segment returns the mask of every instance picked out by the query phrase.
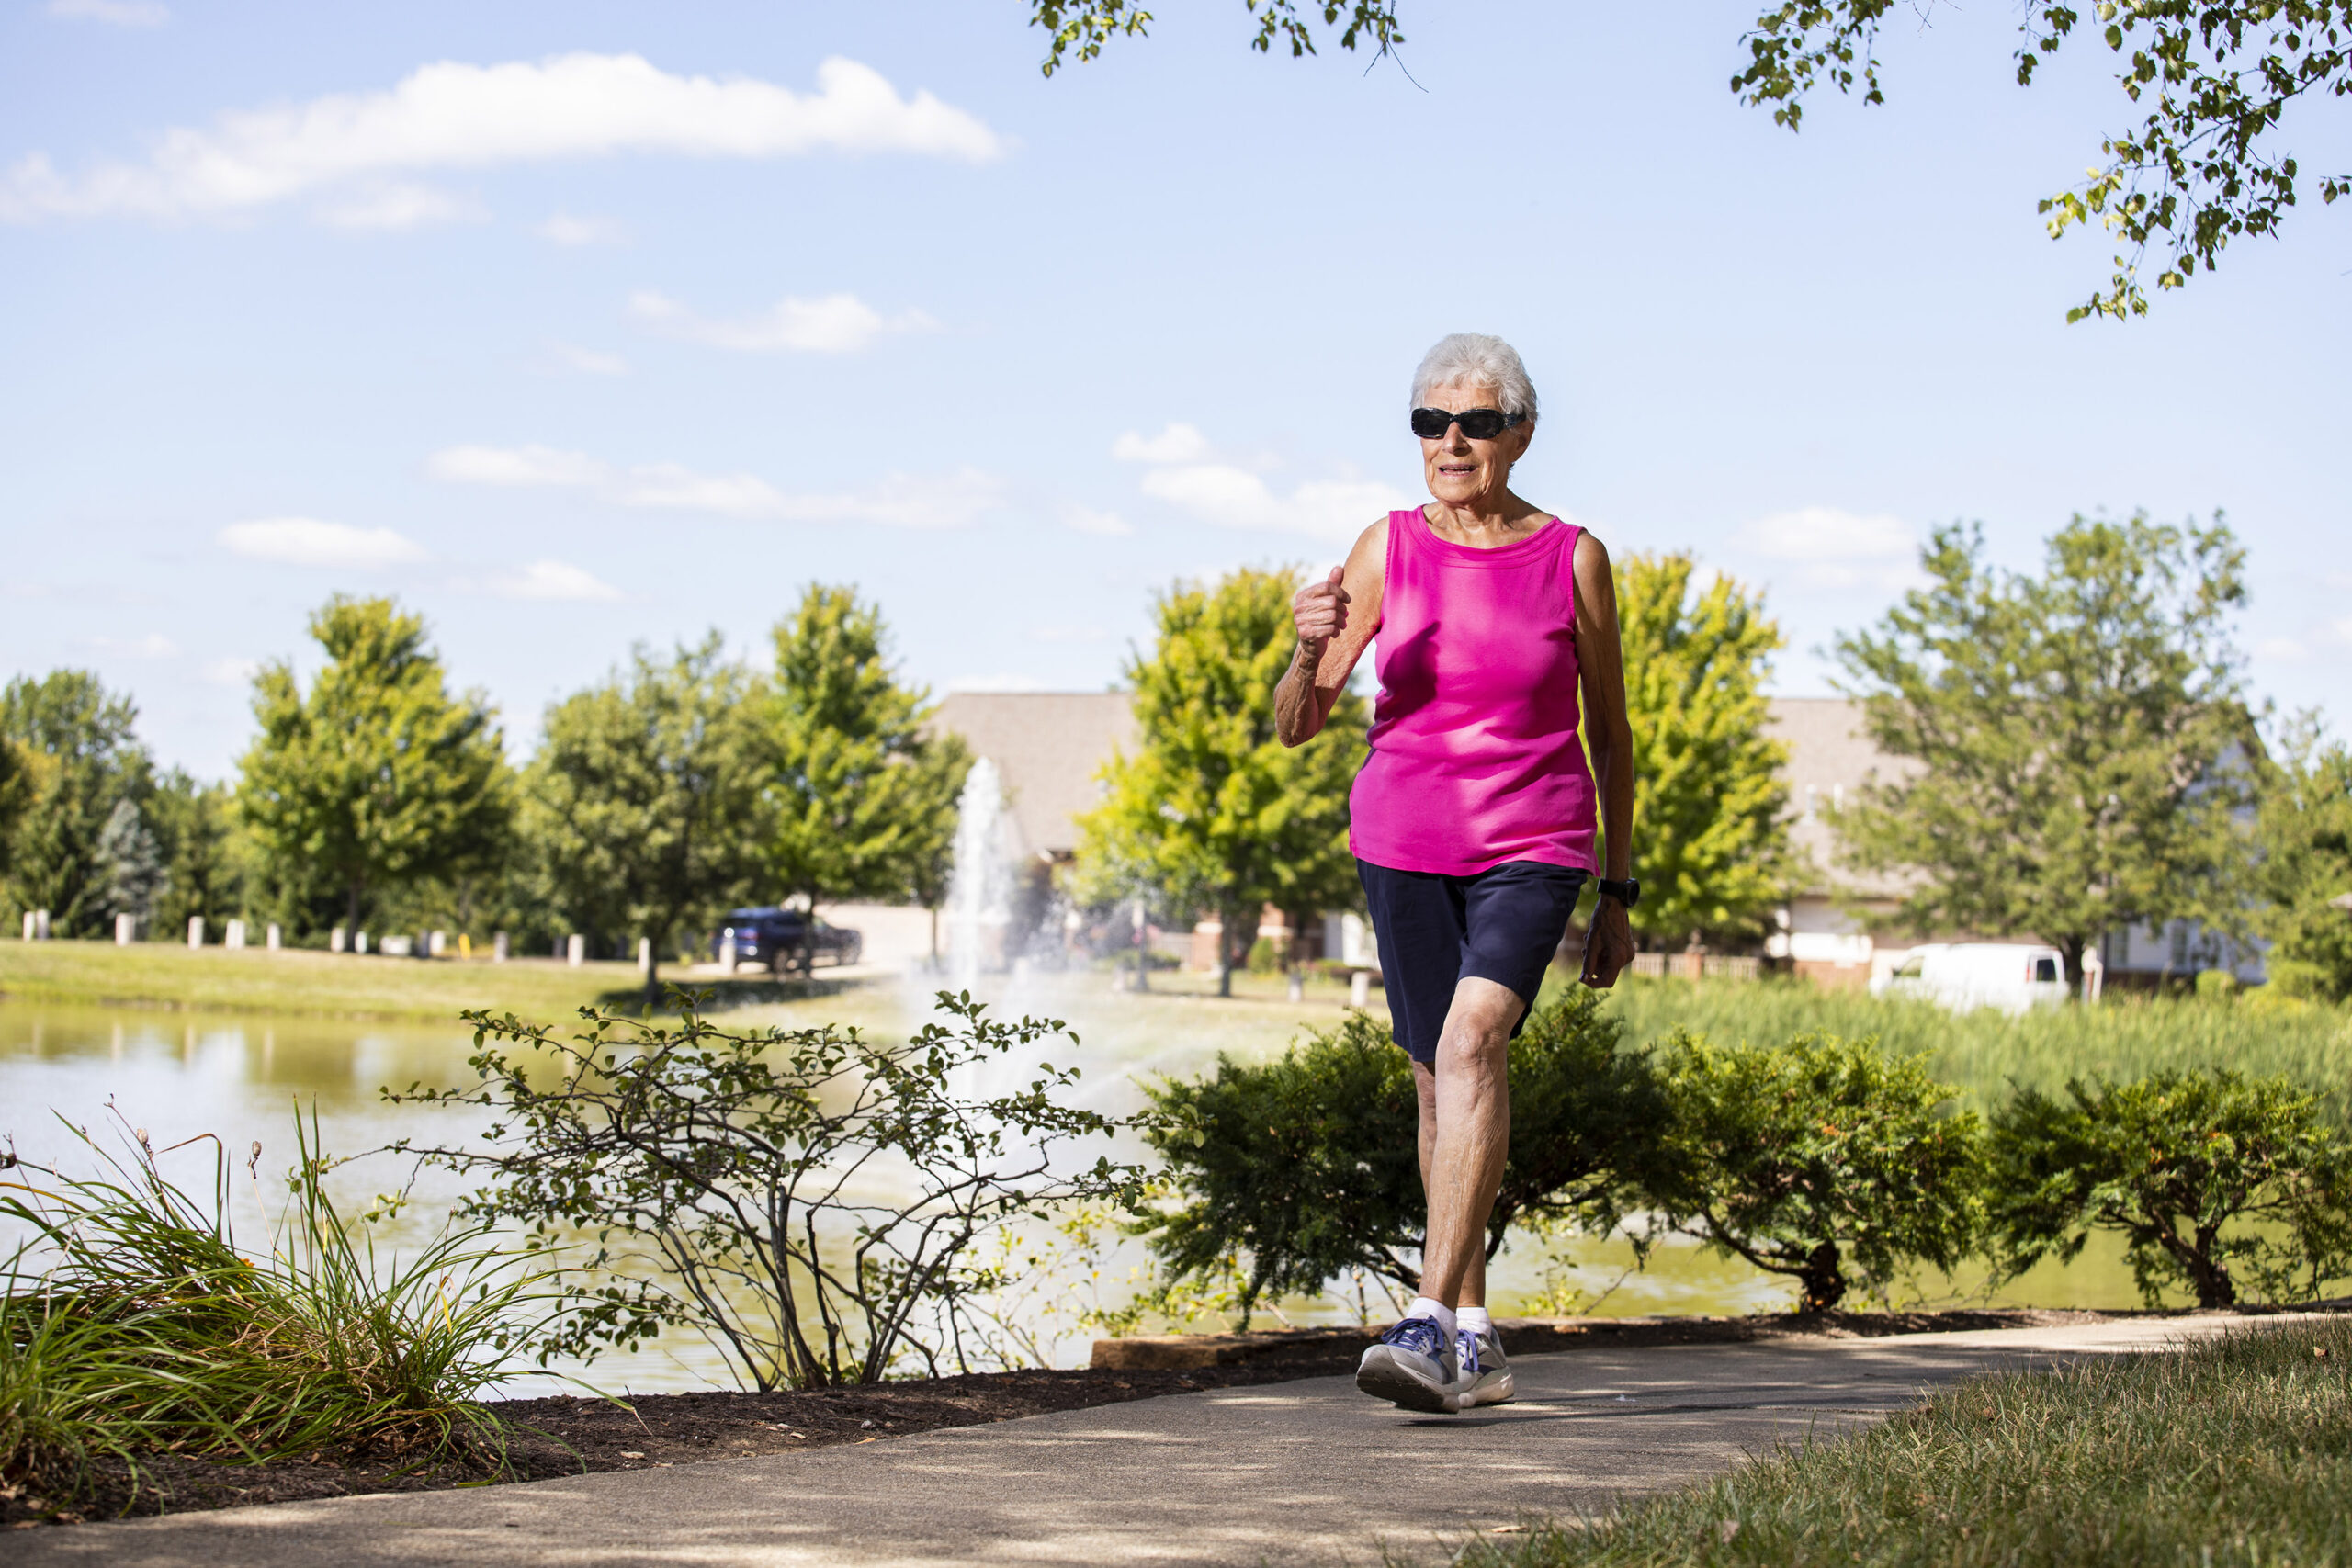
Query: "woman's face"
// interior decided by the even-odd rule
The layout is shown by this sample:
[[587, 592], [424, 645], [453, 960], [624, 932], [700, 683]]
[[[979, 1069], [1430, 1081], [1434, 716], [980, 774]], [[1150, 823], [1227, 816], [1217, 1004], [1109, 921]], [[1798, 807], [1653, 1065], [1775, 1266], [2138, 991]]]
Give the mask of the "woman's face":
[[[1491, 440], [1476, 441], [1464, 436], [1457, 423], [1442, 437], [1421, 439], [1426, 482], [1432, 498], [1453, 506], [1496, 501], [1507, 492], [1510, 470], [1530, 444], [1535, 422], [1531, 418], [1507, 429]], [[1418, 405], [1456, 412], [1476, 408], [1500, 408], [1496, 389], [1478, 382], [1431, 387]]]

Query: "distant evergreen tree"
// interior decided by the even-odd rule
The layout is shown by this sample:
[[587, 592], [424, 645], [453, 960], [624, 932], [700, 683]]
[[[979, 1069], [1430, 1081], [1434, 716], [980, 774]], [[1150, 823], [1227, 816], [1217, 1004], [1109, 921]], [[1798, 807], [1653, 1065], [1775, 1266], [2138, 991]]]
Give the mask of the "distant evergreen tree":
[[143, 924], [153, 920], [157, 897], [166, 884], [167, 874], [163, 850], [146, 825], [139, 806], [126, 797], [117, 802], [98, 840], [97, 855], [105, 870], [104, 912], [110, 916], [130, 915]]

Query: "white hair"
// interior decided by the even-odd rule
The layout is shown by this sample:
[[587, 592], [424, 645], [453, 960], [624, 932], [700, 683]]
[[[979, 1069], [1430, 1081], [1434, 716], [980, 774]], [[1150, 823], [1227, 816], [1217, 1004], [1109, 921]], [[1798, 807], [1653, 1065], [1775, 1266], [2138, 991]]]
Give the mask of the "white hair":
[[1453, 385], [1485, 385], [1493, 388], [1503, 413], [1535, 418], [1538, 412], [1537, 397], [1519, 354], [1500, 337], [1476, 333], [1453, 333], [1442, 339], [1427, 352], [1415, 373], [1411, 391], [1412, 405], [1420, 407], [1430, 388]]

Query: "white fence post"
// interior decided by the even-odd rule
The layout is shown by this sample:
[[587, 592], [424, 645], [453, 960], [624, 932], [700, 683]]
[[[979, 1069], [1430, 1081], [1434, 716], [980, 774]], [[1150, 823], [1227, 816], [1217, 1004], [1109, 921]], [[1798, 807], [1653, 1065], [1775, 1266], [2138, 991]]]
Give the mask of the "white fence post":
[[585, 937], [579, 933], [573, 933], [569, 936], [566, 945], [566, 957], [568, 964], [572, 967], [579, 967], [583, 964], [585, 957]]
[[428, 956], [437, 958], [443, 956], [447, 942], [446, 931], [439, 930], [434, 930], [429, 934], [427, 948]]
[[130, 946], [135, 939], [136, 917], [129, 913], [119, 912], [115, 917], [115, 942], [118, 946]]
[[1351, 972], [1350, 985], [1350, 1007], [1360, 1010], [1369, 1007], [1370, 994], [1369, 986], [1370, 976], [1368, 972], [1361, 969]]
[[510, 949], [508, 933], [502, 931], [494, 933], [492, 951], [492, 962], [503, 963], [508, 961]]
[[638, 965], [641, 974], [650, 976], [653, 968], [652, 945], [650, 938], [641, 936], [638, 947]]
[[224, 938], [224, 946], [231, 950], [243, 950], [247, 944], [247, 924], [241, 919], [232, 919], [227, 922]]
[[363, 955], [368, 952], [368, 933], [363, 930], [356, 933], [354, 941], [354, 953]]
[[269, 922], [266, 928], [266, 948], [270, 951], [279, 950], [282, 944], [282, 933], [280, 925], [276, 922]]
[[332, 928], [330, 934], [330, 952], [335, 953], [341, 953], [346, 951], [347, 943], [347, 934], [345, 928], [339, 925]]
[[200, 916], [191, 916], [188, 920], [187, 929], [187, 945], [192, 949], [201, 948], [205, 944], [206, 924], [205, 919]]
[[51, 912], [44, 908], [33, 911], [30, 917], [32, 926], [31, 940], [46, 942], [52, 939]]

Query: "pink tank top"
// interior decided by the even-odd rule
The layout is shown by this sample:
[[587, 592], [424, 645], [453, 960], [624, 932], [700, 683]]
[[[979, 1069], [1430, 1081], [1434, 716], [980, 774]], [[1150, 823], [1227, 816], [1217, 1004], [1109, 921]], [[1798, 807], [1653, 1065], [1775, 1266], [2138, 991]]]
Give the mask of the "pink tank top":
[[1418, 508], [1390, 514], [1375, 670], [1379, 686], [1366, 759], [1351, 794], [1351, 847], [1359, 860], [1398, 870], [1466, 875], [1517, 859], [1594, 871], [1595, 786], [1579, 738], [1578, 664], [1574, 639], [1574, 548], [1581, 530], [1555, 517], [1523, 540], [1495, 549], [1477, 549], [1439, 538]]

